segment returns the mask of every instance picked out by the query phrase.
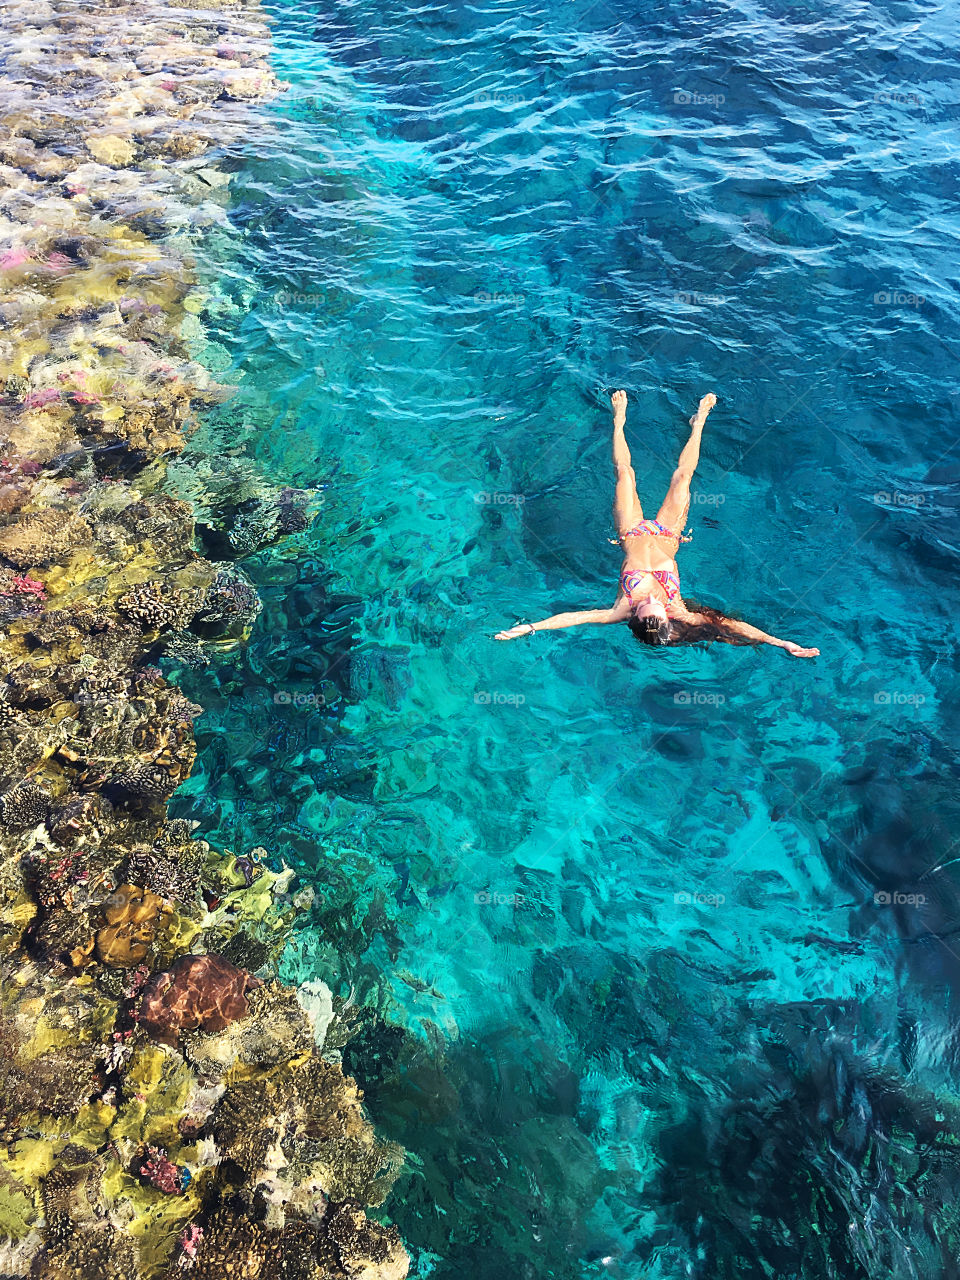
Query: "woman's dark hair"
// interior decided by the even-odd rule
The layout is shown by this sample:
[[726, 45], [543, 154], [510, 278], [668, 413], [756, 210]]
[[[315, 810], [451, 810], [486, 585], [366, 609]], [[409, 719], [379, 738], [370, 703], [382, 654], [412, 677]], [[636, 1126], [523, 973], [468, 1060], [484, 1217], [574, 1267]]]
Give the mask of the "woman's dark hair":
[[644, 643], [653, 646], [674, 643], [672, 639], [672, 624], [673, 620], [655, 615], [649, 615], [639, 618], [635, 613], [631, 613], [628, 622], [628, 626], [635, 637]]
[[690, 611], [702, 615], [705, 621], [697, 623], [690, 623], [678, 618], [663, 618], [652, 615], [639, 618], [633, 613], [628, 620], [628, 625], [633, 635], [645, 644], [656, 646], [710, 643], [717, 640], [736, 645], [748, 645], [756, 643], [725, 628], [726, 617], [712, 608], [688, 601]]

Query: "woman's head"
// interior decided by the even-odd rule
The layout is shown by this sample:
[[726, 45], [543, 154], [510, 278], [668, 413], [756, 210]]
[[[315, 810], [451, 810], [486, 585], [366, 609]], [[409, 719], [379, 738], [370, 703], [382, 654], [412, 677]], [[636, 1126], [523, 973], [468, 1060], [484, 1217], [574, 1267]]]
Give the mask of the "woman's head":
[[669, 643], [672, 629], [671, 621], [664, 603], [653, 594], [635, 600], [628, 624], [635, 637], [645, 643], [651, 645], [664, 645]]
[[628, 624], [633, 635], [639, 640], [649, 645], [665, 645], [670, 643], [672, 631], [672, 622], [666, 614], [653, 613], [641, 614], [633, 611], [628, 620]]
[[729, 643], [750, 643], [738, 639], [726, 629], [724, 616], [714, 609], [689, 602], [690, 611], [699, 614], [699, 621], [693, 622], [670, 615], [662, 602], [655, 597], [651, 596], [639, 601], [627, 621], [633, 635], [647, 645], [656, 646], [708, 643], [719, 638]]

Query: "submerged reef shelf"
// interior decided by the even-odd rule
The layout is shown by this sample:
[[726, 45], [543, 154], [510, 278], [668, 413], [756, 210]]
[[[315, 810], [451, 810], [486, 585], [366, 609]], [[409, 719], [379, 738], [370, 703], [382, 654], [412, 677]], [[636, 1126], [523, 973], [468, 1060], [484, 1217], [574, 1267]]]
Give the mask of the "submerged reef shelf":
[[[157, 664], [164, 654], [202, 666], [205, 646], [241, 645], [260, 604], [237, 560], [264, 541], [226, 530], [199, 554], [191, 505], [165, 492], [165, 468], [204, 409], [230, 396], [190, 354], [187, 323], [202, 309], [187, 246], [207, 225], [222, 224], [230, 179], [217, 157], [256, 123], [256, 103], [279, 90], [269, 64], [269, 31], [256, 4], [206, 2], [201, 10], [122, 1], [95, 5], [31, 0], [2, 9], [9, 55], [0, 80], [0, 1121], [0, 1274], [46, 1280], [156, 1277], [403, 1280], [409, 1263], [396, 1231], [366, 1216], [387, 1197], [404, 1158], [400, 1147], [378, 1139], [363, 1110], [360, 1092], [331, 1052], [331, 1002], [280, 984], [275, 969], [293, 918], [310, 897], [261, 850], [242, 858], [193, 838], [190, 822], [167, 817], [166, 803], [194, 765], [197, 706], [166, 680]], [[295, 495], [265, 485], [257, 506], [270, 539], [294, 532], [307, 520]]]

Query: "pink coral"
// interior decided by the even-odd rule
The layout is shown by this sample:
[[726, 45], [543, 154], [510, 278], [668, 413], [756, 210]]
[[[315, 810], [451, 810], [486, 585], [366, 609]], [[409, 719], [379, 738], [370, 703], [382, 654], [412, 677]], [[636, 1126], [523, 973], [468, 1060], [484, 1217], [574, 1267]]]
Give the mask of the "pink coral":
[[40, 599], [46, 599], [46, 591], [44, 585], [28, 575], [13, 576], [8, 588], [0, 591], [0, 595], [11, 595], [15, 594], [32, 595]]
[[142, 964], [132, 971], [130, 983], [126, 989], [125, 994], [127, 998], [132, 998], [139, 993], [150, 976], [150, 970], [147, 965]]
[[11, 269], [23, 265], [31, 260], [32, 255], [22, 246], [15, 246], [7, 251], [0, 260], [0, 269]]
[[53, 388], [46, 388], [29, 393], [23, 401], [23, 408], [43, 408], [55, 401], [59, 401], [60, 395], [60, 390]]
[[141, 1177], [159, 1190], [167, 1194], [182, 1194], [191, 1179], [188, 1170], [173, 1163], [162, 1148], [148, 1147], [146, 1151], [146, 1159], [142, 1161], [139, 1171]]
[[179, 1265], [187, 1266], [195, 1259], [198, 1247], [203, 1234], [202, 1228], [196, 1224], [189, 1224], [183, 1231], [178, 1239], [182, 1254]]

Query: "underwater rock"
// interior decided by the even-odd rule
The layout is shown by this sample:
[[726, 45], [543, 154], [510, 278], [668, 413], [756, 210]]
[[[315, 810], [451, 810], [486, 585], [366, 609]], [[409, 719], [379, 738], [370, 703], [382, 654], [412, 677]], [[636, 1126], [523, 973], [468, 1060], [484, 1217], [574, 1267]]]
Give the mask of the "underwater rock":
[[313, 1028], [314, 1040], [318, 1050], [323, 1048], [327, 1032], [334, 1015], [333, 996], [329, 987], [320, 980], [309, 982], [300, 984], [296, 992], [297, 1000], [307, 1014]]
[[219, 954], [237, 966], [252, 972], [267, 964], [272, 954], [270, 946], [244, 930], [238, 930], [219, 947]]
[[297, 490], [285, 489], [274, 499], [256, 498], [244, 503], [235, 518], [227, 538], [235, 553], [246, 556], [276, 541], [280, 538], [306, 529], [310, 522], [305, 509], [307, 495]]
[[[410, 1262], [395, 1230], [367, 1220], [359, 1206], [344, 1204], [331, 1207], [329, 1220], [314, 1224], [293, 1220], [279, 1227], [261, 1226], [225, 1207], [212, 1216], [194, 1253], [195, 1262], [190, 1271], [192, 1280], [405, 1280]], [[175, 1273], [171, 1271], [166, 1280], [172, 1280]]]
[[188, 633], [182, 632], [167, 638], [163, 648], [163, 657], [177, 664], [196, 670], [200, 670], [208, 666], [210, 661], [198, 640]]
[[387, 1228], [367, 1219], [360, 1205], [347, 1202], [334, 1207], [325, 1225], [327, 1238], [335, 1244], [344, 1273], [355, 1280], [405, 1280], [410, 1261], [395, 1228]]
[[223, 1030], [233, 1021], [246, 1015], [249, 1010], [246, 992], [259, 981], [218, 956], [208, 954], [181, 956], [168, 972], [155, 975], [144, 989], [139, 1008], [139, 1024], [154, 1038], [175, 1048], [182, 1030]]
[[[90, 1276], [102, 1280], [130, 1280], [140, 1274], [138, 1250], [134, 1242], [123, 1232], [113, 1227], [108, 1222], [98, 1223], [86, 1231], [74, 1231], [65, 1239], [49, 1244], [35, 1260], [29, 1275], [31, 1280], [89, 1280]], [[45, 1235], [50, 1241], [51, 1231], [49, 1225]]]
[[[285, 1280], [291, 1273], [285, 1266], [285, 1258], [291, 1257], [283, 1231], [268, 1231], [243, 1216], [223, 1208], [210, 1218], [196, 1247], [188, 1274], [191, 1280]], [[297, 1260], [293, 1280], [329, 1280], [308, 1252], [291, 1255]], [[174, 1280], [184, 1272], [180, 1269], [169, 1272], [165, 1280]]]
[[260, 1072], [253, 1080], [232, 1080], [213, 1114], [212, 1129], [215, 1142], [229, 1154], [242, 1176], [240, 1186], [256, 1186], [266, 1178], [275, 1189], [280, 1181], [287, 1187], [281, 1199], [294, 1197], [300, 1184], [316, 1185], [328, 1200], [353, 1200], [365, 1204], [380, 1204], [394, 1182], [402, 1162], [402, 1150], [393, 1143], [379, 1141], [364, 1116], [356, 1083], [314, 1052]]
[[183, 1053], [203, 1077], [217, 1078], [238, 1062], [260, 1066], [273, 1066], [300, 1056], [312, 1048], [313, 1040], [310, 1024], [298, 1003], [294, 991], [275, 982], [262, 984], [251, 991], [247, 1001], [250, 1016], [232, 1024], [227, 1030], [216, 1035], [195, 1032], [183, 1037]]
[[23, 1115], [33, 1112], [40, 1116], [64, 1117], [74, 1115], [85, 1104], [95, 1091], [93, 1065], [87, 1048], [80, 1044], [66, 1045], [39, 1055], [31, 1054], [21, 1035], [10, 1022], [0, 1024], [0, 1120], [7, 1135], [16, 1130]]

